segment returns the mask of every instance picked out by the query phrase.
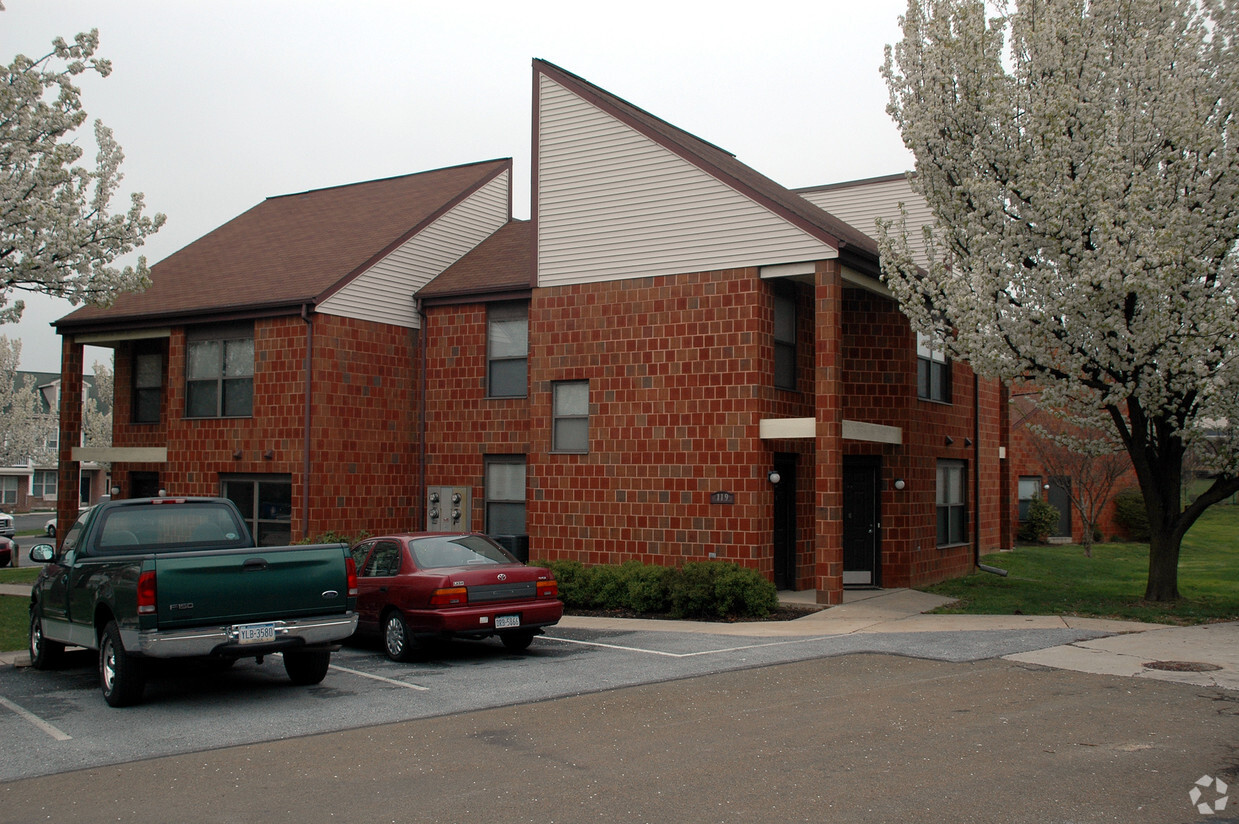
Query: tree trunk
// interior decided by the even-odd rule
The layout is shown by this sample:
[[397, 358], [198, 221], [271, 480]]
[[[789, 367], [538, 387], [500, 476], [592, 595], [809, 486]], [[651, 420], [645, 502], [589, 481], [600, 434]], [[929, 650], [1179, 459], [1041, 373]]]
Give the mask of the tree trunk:
[[1178, 599], [1177, 577], [1181, 540], [1176, 531], [1165, 529], [1163, 525], [1154, 525], [1150, 520], [1150, 536], [1149, 569], [1145, 597], [1145, 601], [1170, 602]]

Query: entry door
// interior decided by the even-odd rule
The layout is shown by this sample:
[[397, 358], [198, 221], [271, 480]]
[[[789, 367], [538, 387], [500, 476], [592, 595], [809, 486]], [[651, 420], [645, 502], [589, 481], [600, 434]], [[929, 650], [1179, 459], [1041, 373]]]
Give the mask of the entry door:
[[1070, 477], [1050, 477], [1050, 488], [1048, 494], [1048, 503], [1055, 507], [1059, 513], [1059, 521], [1050, 537], [1063, 537], [1070, 538], [1072, 533], [1071, 524]]
[[843, 466], [843, 582], [845, 586], [879, 586], [879, 500], [878, 496], [879, 462], [877, 458], [845, 456]]
[[794, 589], [796, 583], [796, 455], [792, 453], [777, 453], [774, 457], [773, 467], [781, 479], [774, 486], [774, 522], [773, 537], [774, 583], [778, 589]]

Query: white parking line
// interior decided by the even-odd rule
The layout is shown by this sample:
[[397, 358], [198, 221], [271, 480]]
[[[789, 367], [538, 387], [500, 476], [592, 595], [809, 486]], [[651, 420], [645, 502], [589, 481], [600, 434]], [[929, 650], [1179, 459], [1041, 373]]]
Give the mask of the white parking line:
[[428, 687], [385, 677], [350, 668], [332, 664], [329, 668], [350, 674], [410, 689], [421, 691], [429, 691]]
[[63, 741], [72, 740], [72, 737], [18, 705], [0, 696], [0, 704], [13, 712], [57, 741]]
[[578, 640], [549, 635], [543, 635], [542, 639], [557, 641], [565, 643], [643, 653], [675, 658], [685, 658], [770, 647], [814, 642], [831, 639], [838, 636], [819, 636], [761, 643], [683, 653], [676, 653], [644, 648]]

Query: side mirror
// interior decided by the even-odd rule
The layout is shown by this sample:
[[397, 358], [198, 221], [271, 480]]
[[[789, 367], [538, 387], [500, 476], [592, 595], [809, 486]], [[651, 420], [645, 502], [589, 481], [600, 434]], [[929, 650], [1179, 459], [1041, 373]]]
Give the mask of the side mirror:
[[55, 550], [50, 544], [38, 544], [31, 548], [29, 555], [31, 561], [44, 564], [52, 561], [55, 555]]

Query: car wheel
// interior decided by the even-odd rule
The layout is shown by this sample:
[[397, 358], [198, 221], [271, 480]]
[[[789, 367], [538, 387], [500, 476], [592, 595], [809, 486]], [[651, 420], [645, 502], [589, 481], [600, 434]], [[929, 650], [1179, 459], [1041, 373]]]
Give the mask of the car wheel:
[[56, 525], [48, 525], [46, 528], [46, 532], [47, 536], [51, 538], [55, 538], [56, 532]]
[[386, 616], [383, 625], [383, 644], [386, 655], [393, 661], [404, 662], [411, 660], [418, 645], [410, 633], [407, 624], [399, 611], [394, 610]]
[[65, 649], [65, 645], [58, 642], [48, 640], [43, 635], [40, 617], [32, 609], [31, 614], [29, 638], [29, 652], [32, 666], [37, 669], [44, 670], [53, 668], [61, 662]]
[[130, 655], [124, 650], [117, 624], [113, 621], [108, 623], [100, 640], [99, 668], [101, 689], [104, 697], [108, 704], [113, 707], [129, 706], [140, 701], [145, 687], [146, 677], [143, 662]]
[[293, 685], [306, 686], [318, 684], [325, 678], [330, 666], [330, 651], [322, 650], [299, 650], [283, 652], [284, 667]]
[[500, 638], [503, 644], [508, 651], [519, 652], [526, 650], [531, 644], [535, 636], [534, 631], [517, 631], [501, 633]]

